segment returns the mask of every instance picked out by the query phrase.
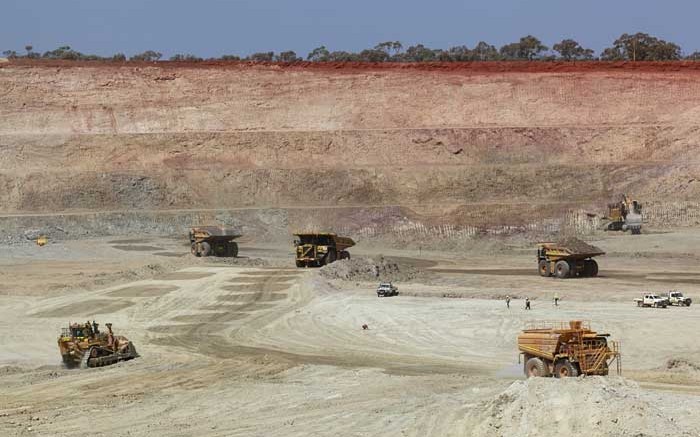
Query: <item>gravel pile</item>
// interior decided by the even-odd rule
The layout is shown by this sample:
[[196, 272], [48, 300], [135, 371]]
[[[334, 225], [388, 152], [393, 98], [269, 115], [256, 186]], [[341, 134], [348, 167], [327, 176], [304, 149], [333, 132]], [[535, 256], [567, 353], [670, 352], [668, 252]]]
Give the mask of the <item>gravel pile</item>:
[[647, 436], [651, 437], [696, 435], [695, 430], [687, 429], [672, 411], [665, 411], [646, 397], [638, 384], [618, 377], [556, 378], [534, 378], [516, 382], [494, 399], [482, 406], [480, 421], [473, 431], [472, 436], [561, 436], [570, 435], [613, 436]]
[[558, 240], [556, 245], [568, 248], [573, 253], [603, 253], [603, 250], [595, 246], [589, 244], [579, 239], [572, 237]]
[[382, 256], [375, 258], [355, 258], [347, 260], [340, 260], [323, 267], [319, 271], [322, 276], [329, 279], [337, 279], [351, 281], [407, 281], [416, 278], [420, 272], [414, 267], [400, 264], [393, 260]]
[[683, 358], [672, 358], [667, 360], [665, 368], [671, 371], [677, 371], [690, 372], [688, 371], [696, 372], [700, 372], [700, 365], [690, 360]]

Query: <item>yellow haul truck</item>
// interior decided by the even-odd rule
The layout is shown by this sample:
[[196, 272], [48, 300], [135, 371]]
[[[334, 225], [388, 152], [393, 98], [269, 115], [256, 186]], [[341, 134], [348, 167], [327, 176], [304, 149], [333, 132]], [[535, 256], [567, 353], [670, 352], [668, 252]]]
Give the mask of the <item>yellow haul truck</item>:
[[609, 334], [598, 333], [591, 330], [589, 324], [578, 320], [567, 322], [547, 322], [541, 321], [529, 322], [517, 339], [518, 349], [523, 356], [524, 372], [527, 377], [537, 377], [554, 376], [558, 378], [565, 377], [574, 377], [580, 375], [608, 375], [611, 364], [616, 363], [617, 375], [621, 372], [620, 350], [618, 342], [608, 340]]
[[220, 226], [197, 226], [190, 229], [189, 234], [189, 238], [191, 246], [191, 253], [198, 257], [204, 257], [212, 255], [219, 257], [237, 257], [238, 253], [238, 244], [233, 240], [241, 236], [237, 230]]
[[333, 262], [339, 259], [349, 259], [351, 254], [346, 250], [356, 244], [351, 238], [338, 236], [333, 233], [300, 232], [294, 234], [296, 238], [294, 242], [295, 247], [296, 267], [319, 267]]
[[598, 275], [598, 263], [591, 258], [606, 253], [599, 248], [574, 238], [554, 243], [542, 243], [538, 244], [537, 254], [538, 270], [541, 276], [553, 276], [558, 278], [579, 277], [593, 277]]

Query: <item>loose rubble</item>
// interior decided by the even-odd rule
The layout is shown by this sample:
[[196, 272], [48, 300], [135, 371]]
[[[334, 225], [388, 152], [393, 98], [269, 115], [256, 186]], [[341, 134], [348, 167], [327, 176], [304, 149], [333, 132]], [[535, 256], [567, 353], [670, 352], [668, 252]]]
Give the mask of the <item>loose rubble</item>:
[[414, 279], [420, 274], [420, 271], [413, 267], [405, 264], [401, 264], [391, 259], [381, 256], [374, 258], [355, 258], [347, 260], [341, 260], [323, 267], [320, 270], [321, 275], [329, 279], [337, 279], [349, 281], [406, 281]]
[[585, 377], [560, 379], [550, 378], [535, 378], [515, 382], [494, 399], [480, 406], [479, 423], [474, 429], [473, 436], [501, 436], [584, 435], [617, 436], [691, 436], [692, 432], [685, 428], [677, 410], [664, 411], [661, 405], [653, 404], [636, 383], [619, 377]]

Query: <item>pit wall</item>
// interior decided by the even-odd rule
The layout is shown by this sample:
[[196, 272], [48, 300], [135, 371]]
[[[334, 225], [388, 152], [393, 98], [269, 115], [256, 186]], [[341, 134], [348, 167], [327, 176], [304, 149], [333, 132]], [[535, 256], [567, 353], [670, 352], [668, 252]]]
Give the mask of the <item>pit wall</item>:
[[[605, 223], [601, 216], [591, 213], [592, 205], [582, 209], [568, 210], [560, 205], [552, 205], [538, 212], [532, 211], [533, 205], [510, 206], [504, 207], [467, 206], [442, 214], [438, 218], [426, 216], [404, 207], [346, 208], [322, 209], [251, 209], [239, 210], [79, 213], [56, 215], [0, 216], [0, 242], [8, 244], [27, 243], [44, 234], [51, 240], [64, 240], [94, 238], [109, 236], [171, 236], [185, 240], [188, 228], [197, 224], [220, 224], [236, 227], [244, 234], [243, 241], [266, 242], [291, 241], [293, 232], [301, 230], [333, 230], [342, 235], [348, 235], [360, 242], [377, 242], [390, 245], [452, 246], [456, 248], [484, 237], [509, 237], [522, 235], [533, 240], [552, 238], [565, 234], [592, 237], [600, 234]], [[687, 202], [671, 204], [655, 202], [644, 205], [644, 225], [646, 230], [683, 226], [700, 226], [700, 202]], [[493, 215], [503, 214], [505, 210], [522, 218], [516, 221], [504, 218], [501, 224], [494, 224]], [[474, 225], [463, 225], [469, 221]]]
[[64, 237], [136, 234], [181, 234], [190, 224], [219, 222], [241, 226], [261, 239], [284, 238], [295, 228], [333, 229], [363, 238], [468, 240], [477, 236], [567, 232], [583, 234], [596, 230], [606, 205], [625, 193], [642, 202], [648, 227], [696, 226], [700, 185], [700, 70], [682, 65], [642, 68], [570, 69], [434, 69], [406, 66], [399, 68], [291, 68], [256, 65], [135, 65], [36, 63], [9, 63], [0, 67], [0, 231], [8, 241], [20, 241], [27, 229], [43, 229]]

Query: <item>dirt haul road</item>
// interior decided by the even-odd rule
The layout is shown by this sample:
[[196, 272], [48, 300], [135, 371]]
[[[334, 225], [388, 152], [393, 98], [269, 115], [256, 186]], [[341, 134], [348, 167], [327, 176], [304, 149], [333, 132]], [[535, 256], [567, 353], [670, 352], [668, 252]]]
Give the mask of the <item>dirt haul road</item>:
[[[594, 435], [699, 435], [700, 421], [695, 413], [700, 407], [700, 356], [695, 345], [697, 306], [656, 311], [640, 309], [627, 302], [609, 300], [618, 288], [615, 277], [580, 281], [580, 293], [591, 293], [599, 299], [595, 303], [563, 290], [563, 306], [555, 309], [546, 297], [559, 289], [561, 282], [538, 277], [541, 295], [533, 295], [533, 312], [526, 312], [517, 297], [509, 311], [501, 299], [439, 299], [445, 289], [461, 289], [469, 296], [469, 282], [486, 277], [495, 296], [504, 288], [520, 298], [531, 288], [525, 276], [522, 288], [510, 285], [513, 276], [437, 273], [404, 286], [413, 296], [377, 300], [369, 282], [326, 280], [315, 270], [297, 270], [280, 261], [288, 248], [270, 248], [270, 267], [241, 267], [208, 263], [93, 291], [57, 291], [50, 297], [0, 295], [0, 383], [4, 387], [0, 413], [0, 435], [100, 435], [219, 435], [224, 436], [391, 435], [453, 435], [458, 436], [553, 435], [559, 432], [588, 432]], [[525, 320], [584, 318], [623, 342], [626, 378], [588, 378], [572, 381], [522, 381], [514, 341]], [[115, 330], [133, 339], [142, 357], [110, 367], [74, 371], [61, 368], [54, 337], [69, 320], [93, 320], [114, 323]], [[474, 262], [451, 258], [415, 263], [441, 269], [466, 270]], [[641, 275], [653, 262], [641, 261], [634, 273]], [[48, 280], [38, 271], [33, 284]], [[520, 260], [516, 255], [508, 261], [516, 266]]]

